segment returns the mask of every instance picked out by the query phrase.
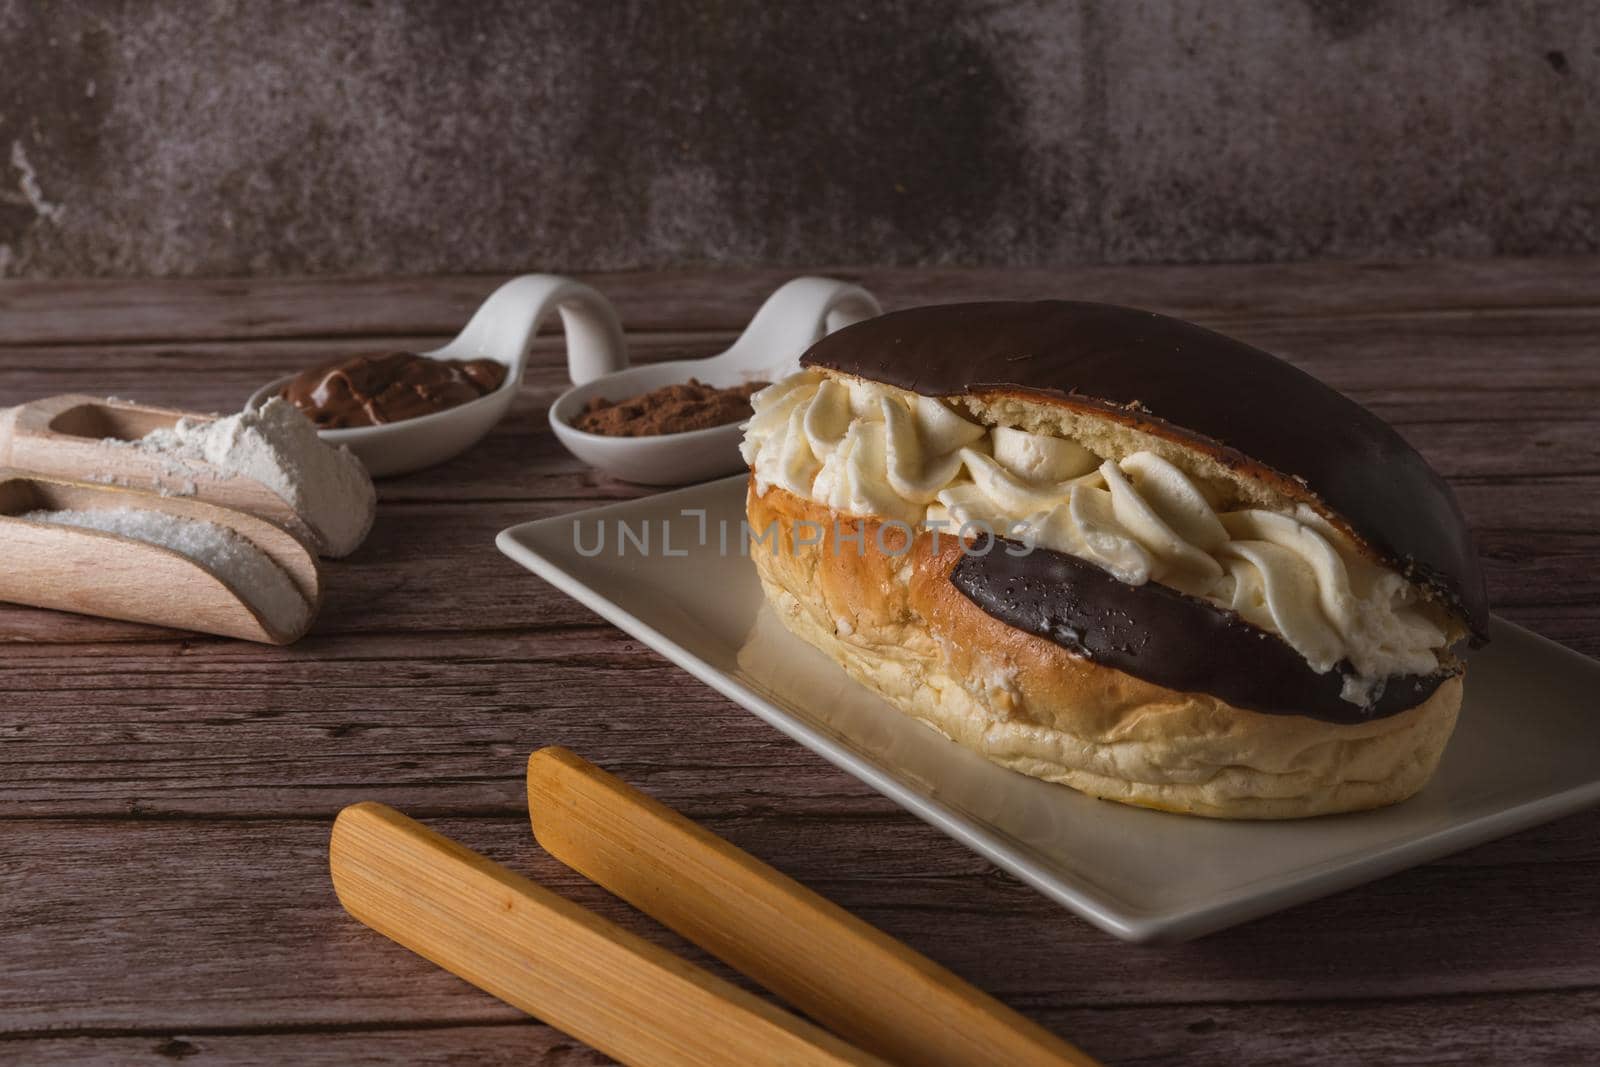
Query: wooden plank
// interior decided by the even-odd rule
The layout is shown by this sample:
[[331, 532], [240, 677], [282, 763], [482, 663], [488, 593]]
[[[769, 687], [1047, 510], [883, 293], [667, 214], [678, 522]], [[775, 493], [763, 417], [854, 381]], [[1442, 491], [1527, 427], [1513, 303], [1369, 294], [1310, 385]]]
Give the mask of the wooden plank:
[[166, 1067], [193, 1058], [199, 1064], [262, 1067], [289, 1063], [302, 1067], [351, 1067], [399, 1063], [423, 1067], [602, 1067], [613, 1060], [534, 1020], [508, 1021], [500, 1025], [458, 1025], [414, 1027], [395, 1029], [277, 1030], [255, 1033], [199, 1031], [47, 1036], [0, 1039], [0, 1059], [36, 1067], [82, 1067], [101, 1063], [121, 1067]]
[[[730, 811], [780, 804], [793, 812], [857, 810], [867, 793], [844, 778], [770, 781], [772, 760], [819, 769], [825, 765], [663, 659], [613, 631], [397, 636], [377, 642], [363, 635], [313, 640], [287, 661], [231, 642], [163, 648], [100, 646], [90, 673], [79, 645], [8, 649], [0, 675], [0, 817], [122, 814], [328, 817], [381, 782], [382, 799], [419, 816], [442, 812], [494, 814], [525, 812], [522, 762], [530, 750], [553, 742], [611, 755], [630, 773], [680, 784], [705, 777]], [[873, 800], [871, 811], [892, 812]]]
[[[329, 360], [381, 349], [427, 350], [446, 342], [448, 336], [409, 334], [390, 338], [369, 336], [310, 340], [227, 341], [0, 348], [0, 403], [6, 404], [69, 392], [108, 395], [206, 412], [237, 411], [257, 388], [269, 381]], [[713, 355], [729, 346], [736, 334], [724, 333], [630, 334], [630, 351], [638, 363]], [[542, 396], [523, 400], [542, 409], [567, 385], [564, 345], [558, 336], [535, 341], [526, 385]]]
[[[894, 808], [653, 653], [613, 630], [397, 635], [378, 642], [363, 634], [313, 639], [289, 658], [234, 643], [13, 646], [0, 665], [0, 818], [132, 815], [144, 818], [209, 815], [325, 818], [381, 786], [380, 798], [414, 814], [500, 815], [524, 811], [518, 763], [534, 747], [559, 743], [602, 760], [642, 788], [669, 790], [704, 813], [864, 814], [910, 822]], [[1582, 631], [1592, 645], [1596, 627], [1591, 599]]]
[[[1530, 1067], [1566, 1067], [1591, 1060], [1599, 1043], [1600, 993], [1590, 992], [1493, 995], [1419, 1000], [1306, 1004], [1134, 1006], [1044, 1009], [1037, 1018], [1058, 1032], [1082, 1035], [1084, 1044], [1112, 1064], [1180, 1063], [1190, 1067], [1301, 1067], [1305, 1064], [1443, 1063], [1476, 1064], [1513, 1062]], [[137, 1034], [43, 1035], [0, 1041], [0, 1058], [46, 1067], [104, 1063], [141, 1067], [169, 1067], [177, 1059], [218, 1066], [294, 1063], [306, 1067], [344, 1067], [401, 1062], [418, 1065], [474, 1064], [483, 1067], [590, 1067], [613, 1062], [538, 1023], [509, 1020], [500, 1025], [449, 1024], [380, 1029], [244, 1032], [147, 1029]]]
[[[1420, 311], [1470, 313], [1497, 308], [1600, 307], [1600, 257], [1559, 259], [1421, 260], [1402, 263], [1343, 262], [1012, 269], [839, 267], [714, 269], [586, 274], [582, 277], [614, 300], [628, 330], [740, 329], [768, 294], [785, 280], [806, 272], [856, 280], [873, 290], [888, 308], [963, 299], [1064, 298], [1128, 303], [1195, 319]], [[453, 334], [505, 275], [436, 277], [171, 280], [0, 281], [0, 344], [189, 340], [227, 338], [384, 336], [411, 333]]]
[[[1279, 353], [1402, 427], [1442, 423], [1593, 422], [1600, 407], [1600, 362], [1592, 358], [1600, 339], [1600, 317], [1555, 313], [1539, 316], [1520, 314], [1464, 320], [1411, 318], [1398, 323], [1359, 317], [1327, 322], [1254, 322], [1235, 331], [1240, 337]], [[331, 341], [253, 342], [105, 347], [19, 348], [0, 352], [0, 398], [19, 400], [65, 392], [132, 396], [139, 400], [219, 410], [234, 409], [260, 382], [324, 359], [374, 348], [381, 340], [366, 337]], [[542, 411], [566, 383], [559, 340], [544, 340], [537, 345], [523, 396], [505, 427], [543, 430]], [[733, 334], [635, 335], [629, 339], [641, 361], [708, 355], [727, 345]], [[393, 340], [402, 347], [425, 347], [439, 338], [410, 336]], [[1503, 442], [1501, 455], [1521, 455], [1520, 441]]]
[[[617, 483], [587, 482], [582, 499], [494, 501], [383, 500], [367, 543], [347, 560], [326, 562], [323, 573], [324, 607], [311, 632], [312, 637], [360, 633], [471, 632], [534, 629], [590, 624], [595, 617], [503, 557], [492, 543], [497, 532], [518, 522], [569, 512], [610, 495], [629, 495], [640, 490]], [[1527, 480], [1459, 480], [1456, 491], [1480, 541], [1496, 610], [1596, 604], [1600, 590], [1600, 474]], [[149, 641], [155, 634], [147, 628], [0, 604], [0, 641]], [[302, 644], [285, 653], [291, 659], [302, 654]], [[585, 484], [575, 471], [569, 485]]]
[[[1340, 389], [1376, 392], [1422, 387], [1482, 391], [1511, 397], [1561, 384], [1587, 391], [1600, 385], [1600, 371], [1592, 357], [1600, 326], [1600, 314], [1568, 309], [1534, 313], [1515, 310], [1462, 318], [1354, 315], [1331, 319], [1243, 319], [1229, 326], [1228, 333], [1280, 355]], [[378, 348], [425, 348], [440, 343], [446, 335], [410, 333], [388, 337], [370, 335], [306, 340], [225, 340], [129, 344], [93, 343], [54, 346], [18, 345], [0, 350], [0, 396], [24, 398], [66, 391], [120, 395], [160, 388], [164, 394], [132, 397], [149, 403], [182, 402], [225, 408], [234, 406], [264, 381], [328, 359]], [[725, 348], [737, 334], [728, 330], [628, 333], [630, 348], [640, 362], [711, 355]], [[542, 337], [535, 343], [528, 384], [535, 389], [564, 385], [564, 347], [559, 337]]]
[[[1573, 947], [1600, 941], [1600, 914], [1591, 888], [1600, 866], [1593, 862], [1426, 866], [1196, 942], [1163, 948], [1118, 945], [1014, 880], [974, 867], [971, 854], [927, 826], [859, 818], [800, 819], [787, 814], [769, 818], [702, 818], [706, 825], [1031, 1017], [1079, 1007], [1323, 1002], [1566, 990], [1578, 993], [1600, 986], [1600, 960]], [[0, 940], [6, 947], [6, 997], [0, 1001], [0, 1031], [367, 1026], [501, 1022], [515, 1012], [344, 917], [327, 883], [327, 820], [125, 820], [9, 821]], [[429, 820], [436, 828], [699, 964], [712, 961], [538, 851], [521, 817]]]

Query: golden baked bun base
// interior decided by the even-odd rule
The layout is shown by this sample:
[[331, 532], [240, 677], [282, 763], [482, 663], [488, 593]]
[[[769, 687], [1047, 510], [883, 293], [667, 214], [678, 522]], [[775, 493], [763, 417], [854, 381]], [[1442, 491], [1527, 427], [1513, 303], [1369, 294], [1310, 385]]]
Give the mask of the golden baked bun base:
[[[838, 662], [852, 678], [947, 737], [1013, 770], [1120, 803], [1218, 818], [1282, 819], [1375, 808], [1405, 800], [1433, 775], [1459, 713], [1463, 680], [1449, 678], [1424, 703], [1392, 716], [1352, 726], [1241, 709], [1209, 695], [1174, 691], [1095, 663], [991, 617], [965, 598], [947, 579], [961, 552], [953, 536], [943, 535], [937, 554], [929, 532], [901, 555], [878, 549], [879, 523], [847, 516], [774, 487], [758, 497], [752, 479], [746, 504], [751, 526], [757, 533], [776, 522], [776, 540], [750, 548], [767, 598], [787, 628]], [[797, 522], [818, 523], [824, 534], [818, 545], [795, 545]], [[833, 523], [843, 532], [863, 534], [862, 546], [847, 538], [834, 545]], [[892, 551], [905, 533], [892, 526], [881, 533]]]

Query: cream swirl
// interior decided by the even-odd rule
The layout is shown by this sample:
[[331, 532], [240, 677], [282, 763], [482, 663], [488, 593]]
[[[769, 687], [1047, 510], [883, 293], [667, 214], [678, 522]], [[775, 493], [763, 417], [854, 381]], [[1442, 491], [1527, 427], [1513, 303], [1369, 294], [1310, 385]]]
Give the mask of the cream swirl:
[[918, 522], [939, 493], [958, 478], [962, 465], [961, 449], [986, 439], [986, 429], [963, 418], [938, 400], [866, 382], [826, 378], [814, 372], [801, 372], [764, 389], [751, 399], [756, 413], [745, 425], [743, 456], [755, 472], [760, 492], [773, 485], [846, 513]]
[[1289, 643], [1319, 673], [1349, 662], [1343, 696], [1355, 704], [1371, 703], [1388, 677], [1437, 671], [1447, 635], [1404, 577], [1365, 558], [1349, 538], [1304, 504], [1289, 514], [1258, 508], [1221, 511], [1219, 499], [1169, 461], [1146, 450], [1108, 461], [1071, 440], [971, 422], [941, 401], [880, 384], [802, 371], [756, 394], [742, 447], [761, 494], [773, 485], [846, 514], [994, 533], [1089, 560], [1125, 583], [1157, 582], [1231, 610]]

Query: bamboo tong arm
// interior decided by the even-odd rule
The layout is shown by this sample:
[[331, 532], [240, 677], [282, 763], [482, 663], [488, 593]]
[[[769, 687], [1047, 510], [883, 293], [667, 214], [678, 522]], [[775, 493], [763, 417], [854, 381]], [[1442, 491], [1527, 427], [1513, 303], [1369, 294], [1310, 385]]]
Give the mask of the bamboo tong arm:
[[480, 988], [625, 1063], [645, 1065], [879, 1065], [883, 1062], [615, 925], [387, 807], [368, 803], [347, 807], [336, 819], [330, 846], [330, 870], [340, 902], [358, 920]]
[[780, 996], [847, 1039], [894, 1062], [939, 1067], [982, 1064], [1035, 1065], [1090, 1065], [1097, 1061], [915, 951], [667, 807], [563, 748], [536, 750], [528, 765], [529, 809], [537, 842], [555, 857]]

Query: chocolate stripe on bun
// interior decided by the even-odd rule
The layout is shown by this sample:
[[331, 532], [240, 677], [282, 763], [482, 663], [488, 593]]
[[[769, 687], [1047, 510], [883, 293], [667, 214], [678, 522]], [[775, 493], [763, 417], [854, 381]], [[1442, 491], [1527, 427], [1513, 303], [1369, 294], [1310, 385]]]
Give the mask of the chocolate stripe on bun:
[[1344, 669], [1318, 674], [1282, 639], [1247, 623], [1236, 614], [1153, 582], [1134, 586], [1118, 580], [1093, 563], [1039, 547], [1024, 555], [1008, 552], [1002, 540], [983, 555], [964, 555], [949, 574], [950, 583], [985, 613], [1019, 629], [1054, 642], [1093, 661], [1176, 691], [1208, 693], [1238, 707], [1273, 714], [1300, 714], [1334, 723], [1358, 723], [1397, 714], [1423, 702], [1449, 675], [1390, 677], [1372, 706], [1365, 708], [1341, 698]]
[[1142, 310], [1093, 303], [1048, 301], [959, 304], [911, 309], [853, 325], [821, 339], [802, 359], [803, 366], [825, 368], [933, 397], [969, 396], [990, 401], [1016, 395], [1111, 418], [1140, 431], [1208, 454], [1225, 467], [1274, 486], [1284, 496], [1310, 504], [1412, 580], [1439, 593], [1479, 641], [1486, 639], [1488, 610], [1484, 581], [1461, 512], [1448, 486], [1392, 428], [1353, 401], [1264, 351], [1194, 325]]

